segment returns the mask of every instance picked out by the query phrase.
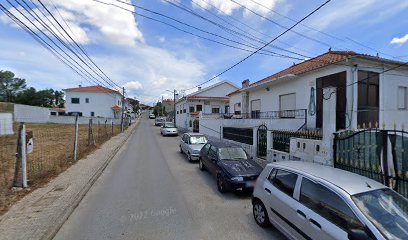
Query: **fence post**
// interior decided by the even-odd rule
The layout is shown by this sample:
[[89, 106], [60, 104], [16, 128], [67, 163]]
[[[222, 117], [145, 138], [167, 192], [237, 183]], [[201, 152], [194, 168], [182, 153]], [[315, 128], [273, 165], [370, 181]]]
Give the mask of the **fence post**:
[[384, 185], [388, 186], [390, 185], [389, 183], [388, 160], [388, 132], [385, 130], [380, 130], [382, 134], [383, 149], [382, 164], [384, 179]]
[[78, 144], [78, 115], [76, 115], [75, 120], [75, 131], [74, 146], [74, 161], [77, 161]]
[[22, 176], [22, 184], [23, 188], [27, 188], [27, 167], [26, 148], [26, 127], [24, 123], [22, 123], [22, 126], [20, 134], [21, 143], [21, 150]]
[[111, 122], [111, 138], [114, 134], [114, 124], [112, 119]]

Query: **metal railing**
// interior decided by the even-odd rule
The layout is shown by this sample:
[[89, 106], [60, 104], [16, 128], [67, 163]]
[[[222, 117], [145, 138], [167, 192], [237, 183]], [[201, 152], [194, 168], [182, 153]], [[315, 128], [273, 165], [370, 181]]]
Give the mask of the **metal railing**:
[[297, 110], [292, 110], [272, 111], [262, 112], [254, 111], [250, 113], [242, 113], [238, 114], [232, 113], [202, 113], [200, 114], [204, 117], [209, 117], [221, 119], [276, 119], [307, 119], [307, 109], [295, 109]]
[[289, 153], [290, 147], [290, 138], [302, 138], [307, 139], [322, 140], [322, 135], [321, 131], [317, 130], [304, 130], [298, 131], [278, 130], [271, 130], [272, 134], [272, 146], [274, 150], [276, 150]]

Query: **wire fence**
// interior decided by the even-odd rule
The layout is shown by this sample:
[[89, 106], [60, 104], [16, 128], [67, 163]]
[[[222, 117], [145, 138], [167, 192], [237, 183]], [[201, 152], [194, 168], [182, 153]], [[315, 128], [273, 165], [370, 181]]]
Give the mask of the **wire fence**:
[[[74, 157], [75, 135], [75, 124], [25, 123], [26, 134], [27, 152], [26, 157], [27, 161], [27, 180], [28, 184], [31, 189], [38, 187], [65, 170], [70, 166], [75, 163]], [[11, 123], [12, 134], [8, 125], [8, 135], [4, 131], [0, 133], [0, 214], [6, 210], [10, 204], [16, 200], [22, 193], [13, 191], [13, 187], [21, 187], [22, 172], [21, 159], [17, 153], [19, 152], [19, 131], [20, 123]], [[82, 124], [78, 125], [77, 145], [77, 160], [85, 157], [94, 150], [98, 148], [105, 142], [122, 131], [121, 125], [113, 125], [113, 123], [108, 121], [100, 121], [93, 119], [87, 124]], [[123, 131], [129, 126], [129, 120], [125, 119]], [[0, 121], [0, 125], [5, 123]]]

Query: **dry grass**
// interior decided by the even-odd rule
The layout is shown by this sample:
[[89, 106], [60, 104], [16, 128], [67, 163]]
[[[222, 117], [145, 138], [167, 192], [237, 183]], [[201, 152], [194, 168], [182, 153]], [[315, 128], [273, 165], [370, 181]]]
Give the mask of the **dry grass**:
[[[73, 164], [74, 138], [75, 126], [67, 124], [26, 124], [27, 131], [33, 131], [34, 147], [34, 152], [27, 155], [27, 168], [29, 184], [30, 189], [17, 192], [11, 190], [13, 183], [15, 168], [16, 157], [15, 157], [17, 141], [17, 134], [6, 136], [0, 136], [0, 215], [4, 213], [12, 204], [32, 190], [41, 186], [60, 173], [64, 171]], [[88, 125], [79, 125], [78, 146], [78, 159], [85, 157], [112, 136], [111, 126], [94, 124], [92, 128], [95, 144], [88, 145]], [[114, 136], [120, 132], [120, 126], [114, 126]], [[15, 132], [17, 132], [17, 126], [15, 126]]]

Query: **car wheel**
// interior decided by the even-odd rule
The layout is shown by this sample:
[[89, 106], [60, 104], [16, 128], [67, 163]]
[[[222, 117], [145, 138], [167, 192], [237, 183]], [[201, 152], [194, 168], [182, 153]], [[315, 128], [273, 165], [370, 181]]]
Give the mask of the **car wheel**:
[[217, 187], [219, 192], [222, 193], [226, 193], [227, 191], [225, 185], [225, 181], [222, 176], [218, 175], [217, 178]]
[[200, 157], [199, 162], [199, 168], [201, 171], [205, 171], [206, 169]]
[[187, 155], [188, 161], [191, 162], [192, 162], [192, 160], [190, 152], [188, 152]]
[[253, 215], [255, 220], [257, 224], [263, 228], [270, 226], [270, 224], [268, 214], [266, 209], [264, 205], [261, 201], [258, 200], [253, 203]]
[[183, 151], [181, 147], [181, 144], [180, 146], [180, 153], [183, 153]]

